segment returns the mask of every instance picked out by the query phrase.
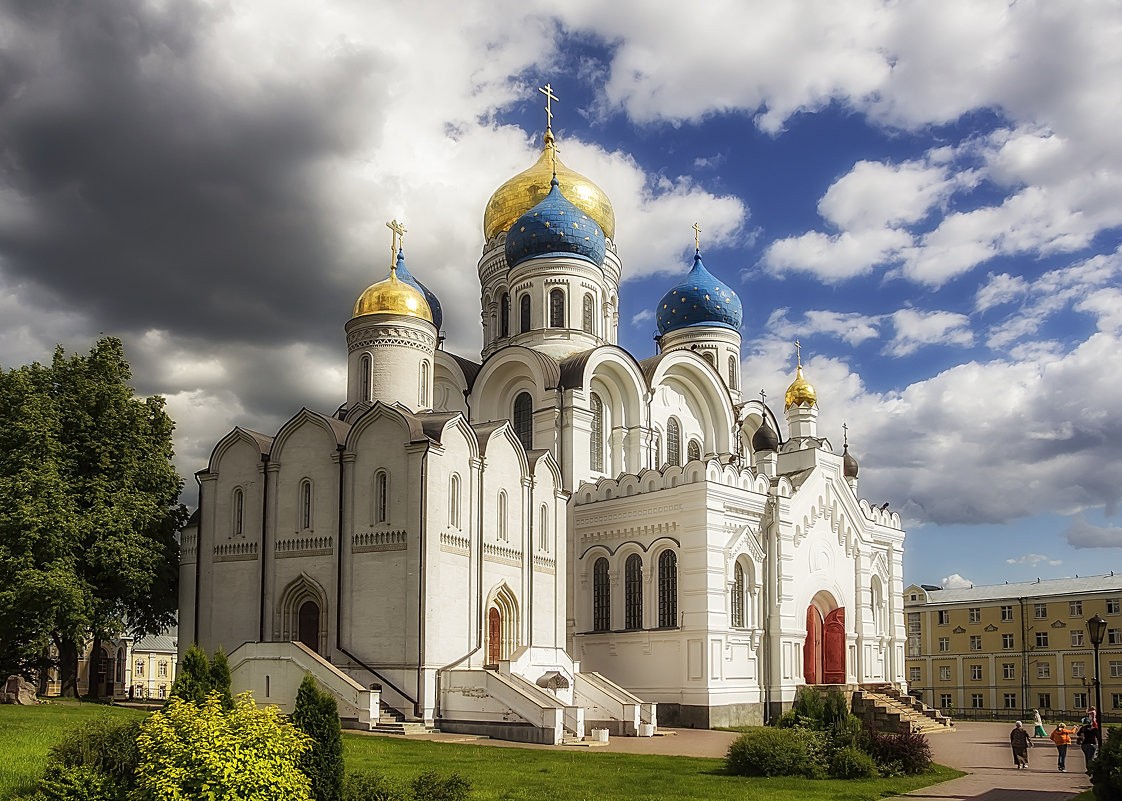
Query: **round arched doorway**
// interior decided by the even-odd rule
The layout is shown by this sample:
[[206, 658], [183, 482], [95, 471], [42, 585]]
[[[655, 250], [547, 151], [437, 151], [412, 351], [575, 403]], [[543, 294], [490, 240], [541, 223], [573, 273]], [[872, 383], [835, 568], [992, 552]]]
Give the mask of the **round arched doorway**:
[[803, 648], [804, 670], [804, 680], [808, 685], [819, 684], [845, 684], [846, 677], [845, 609], [839, 606], [829, 593], [819, 592], [806, 609], [806, 637]]

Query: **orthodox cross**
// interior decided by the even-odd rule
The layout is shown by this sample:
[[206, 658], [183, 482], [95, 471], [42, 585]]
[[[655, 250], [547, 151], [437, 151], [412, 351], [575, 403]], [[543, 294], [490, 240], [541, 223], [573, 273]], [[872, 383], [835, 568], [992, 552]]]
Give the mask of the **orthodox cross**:
[[766, 408], [766, 393], [764, 389], [761, 389], [759, 393], [761, 400], [761, 405]]
[[842, 425], [843, 431], [843, 447], [847, 447], [847, 436], [848, 426], [844, 421]]
[[395, 219], [386, 223], [386, 227], [390, 229], [392, 233], [391, 254], [391, 269], [395, 269], [396, 263], [396, 256], [402, 245], [404, 235], [406, 232], [404, 225]]
[[547, 102], [545, 109], [547, 113], [547, 130], [551, 128], [552, 115], [551, 106], [551, 101], [559, 101], [559, 98], [554, 94], [550, 84], [546, 83], [544, 87], [539, 87], [538, 91], [546, 96]]
[[698, 253], [700, 250], [700, 234], [701, 230], [699, 225], [696, 221], [692, 227], [695, 233], [695, 249]]
[[801, 369], [801, 346], [800, 342], [796, 339], [795, 344], [797, 359], [797, 367]]

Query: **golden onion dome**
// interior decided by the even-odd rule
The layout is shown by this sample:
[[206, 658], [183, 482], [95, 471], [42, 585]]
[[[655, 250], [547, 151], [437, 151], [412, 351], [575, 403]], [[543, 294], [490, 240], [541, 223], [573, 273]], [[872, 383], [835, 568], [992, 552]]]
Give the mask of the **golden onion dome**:
[[360, 295], [354, 306], [353, 317], [376, 314], [395, 314], [419, 318], [433, 323], [432, 311], [423, 292], [397, 278], [396, 269], [391, 269], [390, 276], [386, 279], [370, 286]]
[[494, 192], [487, 204], [484, 217], [484, 232], [487, 242], [497, 234], [508, 230], [520, 216], [541, 202], [549, 194], [556, 164], [556, 175], [562, 195], [599, 225], [606, 238], [614, 240], [615, 224], [614, 210], [606, 194], [586, 177], [566, 167], [556, 156], [556, 149], [552, 132], [547, 129], [542, 154], [534, 165], [511, 178]]
[[788, 388], [785, 395], [785, 410], [795, 406], [814, 406], [817, 402], [816, 392], [813, 387], [803, 376], [801, 364], [797, 369], [796, 378]]

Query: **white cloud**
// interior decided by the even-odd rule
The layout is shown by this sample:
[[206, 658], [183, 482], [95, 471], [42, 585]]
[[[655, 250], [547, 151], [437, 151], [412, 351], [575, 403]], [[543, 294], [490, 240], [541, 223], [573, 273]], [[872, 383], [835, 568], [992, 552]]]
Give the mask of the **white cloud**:
[[654, 311], [650, 309], [645, 309], [632, 316], [631, 323], [634, 326], [638, 326], [652, 321], [655, 317]]
[[819, 211], [823, 218], [841, 229], [852, 231], [877, 230], [922, 220], [934, 206], [944, 201], [955, 184], [944, 166], [930, 166], [921, 162], [912, 161], [895, 164], [858, 161], [847, 174], [832, 184], [818, 204]]
[[810, 273], [827, 283], [834, 284], [871, 272], [874, 266], [895, 258], [896, 254], [912, 243], [911, 236], [906, 232], [894, 229], [878, 229], [856, 232], [847, 231], [832, 235], [812, 231], [796, 236], [775, 240], [767, 247], [763, 259], [764, 266], [775, 276], [790, 272]]
[[1004, 273], [996, 275], [990, 273], [986, 283], [979, 287], [975, 295], [975, 310], [984, 311], [999, 305], [1007, 303], [1024, 295], [1028, 291], [1027, 283], [1022, 276], [1013, 276]]
[[901, 309], [891, 315], [896, 334], [886, 348], [888, 353], [895, 356], [903, 356], [913, 353], [922, 347], [930, 345], [948, 345], [968, 348], [974, 341], [969, 319], [965, 315], [944, 311], [924, 311], [913, 309]]
[[1097, 526], [1087, 521], [1083, 515], [1077, 515], [1069, 525], [1065, 532], [1067, 540], [1071, 546], [1078, 549], [1089, 548], [1115, 548], [1122, 547], [1122, 527], [1116, 526]]
[[973, 582], [957, 573], [954, 573], [941, 579], [940, 584], [944, 589], [963, 589], [973, 587]]
[[1035, 566], [1042, 563], [1052, 566], [1058, 566], [1062, 564], [1062, 560], [1052, 558], [1046, 555], [1034, 553], [1028, 553], [1017, 557], [1005, 559], [1007, 565], [1024, 565]]
[[771, 335], [780, 339], [792, 340], [818, 334], [824, 334], [835, 337], [853, 346], [880, 336], [879, 327], [882, 318], [877, 316], [822, 310], [808, 310], [800, 321], [793, 321], [788, 318], [788, 309], [780, 308], [772, 312], [764, 327]]

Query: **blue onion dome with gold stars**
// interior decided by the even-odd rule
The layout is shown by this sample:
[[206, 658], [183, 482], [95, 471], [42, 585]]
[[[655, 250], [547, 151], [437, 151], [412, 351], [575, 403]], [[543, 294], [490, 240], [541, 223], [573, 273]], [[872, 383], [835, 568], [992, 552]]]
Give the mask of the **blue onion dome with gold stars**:
[[598, 267], [604, 262], [606, 246], [604, 234], [600, 226], [583, 211], [567, 199], [560, 191], [558, 181], [554, 178], [549, 192], [544, 199], [517, 219], [509, 230], [505, 244], [505, 251], [508, 269], [530, 259], [549, 256], [574, 256], [590, 262]]
[[656, 313], [656, 321], [660, 334], [692, 326], [716, 326], [739, 330], [743, 313], [741, 301], [733, 290], [710, 273], [704, 265], [698, 249], [695, 255], [693, 267], [682, 282], [671, 289], [660, 301]]
[[399, 248], [396, 260], [396, 275], [399, 280], [414, 287], [423, 293], [430, 309], [434, 326], [440, 331], [443, 321], [442, 308], [440, 302], [436, 295], [412, 275], [406, 265], [402, 250]]

